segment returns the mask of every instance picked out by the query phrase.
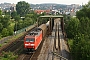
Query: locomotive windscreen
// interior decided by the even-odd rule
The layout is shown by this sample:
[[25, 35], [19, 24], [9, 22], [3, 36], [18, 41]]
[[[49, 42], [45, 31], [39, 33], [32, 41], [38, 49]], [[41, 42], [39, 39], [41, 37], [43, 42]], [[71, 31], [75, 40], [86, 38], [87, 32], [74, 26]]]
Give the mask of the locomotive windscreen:
[[36, 40], [33, 38], [26, 38], [26, 42], [34, 42]]

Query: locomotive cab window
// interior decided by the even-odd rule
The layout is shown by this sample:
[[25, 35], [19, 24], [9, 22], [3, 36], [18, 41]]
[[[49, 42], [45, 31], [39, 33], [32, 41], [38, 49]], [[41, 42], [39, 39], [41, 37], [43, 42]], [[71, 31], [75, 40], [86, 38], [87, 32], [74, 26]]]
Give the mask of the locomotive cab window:
[[26, 38], [26, 42], [34, 42], [35, 41], [34, 38]]

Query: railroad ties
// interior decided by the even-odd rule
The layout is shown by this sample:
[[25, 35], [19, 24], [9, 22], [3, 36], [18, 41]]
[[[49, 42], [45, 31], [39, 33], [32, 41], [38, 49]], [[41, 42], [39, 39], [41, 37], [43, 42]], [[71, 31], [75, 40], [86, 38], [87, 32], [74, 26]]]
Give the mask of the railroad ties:
[[[53, 53], [52, 57], [52, 60], [68, 60], [68, 53], [66, 53], [67, 50], [68, 49], [66, 45], [64, 41], [64, 38], [62, 33], [61, 26], [60, 19], [56, 19], [55, 21], [54, 19], [54, 25], [52, 33], [53, 39], [51, 40], [55, 41], [52, 43], [54, 43], [53, 48], [52, 55]], [[67, 48], [67, 49], [66, 49], [66, 48]]]
[[53, 30], [55, 30], [51, 33], [54, 33], [54, 41], [53, 52], [52, 51], [53, 55], [53, 60], [60, 60], [60, 57], [57, 57], [54, 53], [58, 54], [59, 56], [60, 54], [60, 41], [59, 32], [60, 28], [59, 30], [60, 22], [59, 18], [58, 20], [57, 18], [54, 22], [54, 26]]

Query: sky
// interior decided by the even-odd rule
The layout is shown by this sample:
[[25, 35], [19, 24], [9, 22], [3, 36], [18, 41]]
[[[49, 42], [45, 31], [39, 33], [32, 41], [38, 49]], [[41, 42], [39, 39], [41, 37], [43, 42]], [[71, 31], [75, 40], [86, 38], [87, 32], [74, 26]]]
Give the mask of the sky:
[[85, 4], [87, 4], [89, 0], [0, 0], [0, 3], [8, 2], [9, 3], [13, 3], [17, 4], [17, 2], [21, 1], [25, 1], [29, 3], [36, 4], [47, 3], [51, 3], [64, 4], [70, 5], [71, 4], [78, 4], [82, 5], [82, 3]]

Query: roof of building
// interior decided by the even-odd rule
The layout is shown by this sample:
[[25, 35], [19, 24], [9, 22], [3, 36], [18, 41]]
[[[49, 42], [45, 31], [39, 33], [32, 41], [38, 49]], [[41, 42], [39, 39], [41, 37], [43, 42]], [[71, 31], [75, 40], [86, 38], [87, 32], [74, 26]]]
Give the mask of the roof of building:
[[47, 18], [45, 17], [50, 18], [50, 17], [53, 18], [63, 18], [63, 16], [61, 15], [46, 15], [44, 16], [39, 16], [42, 18]]
[[35, 10], [36, 13], [40, 14], [44, 12], [49, 13], [51, 11], [49, 10]]

